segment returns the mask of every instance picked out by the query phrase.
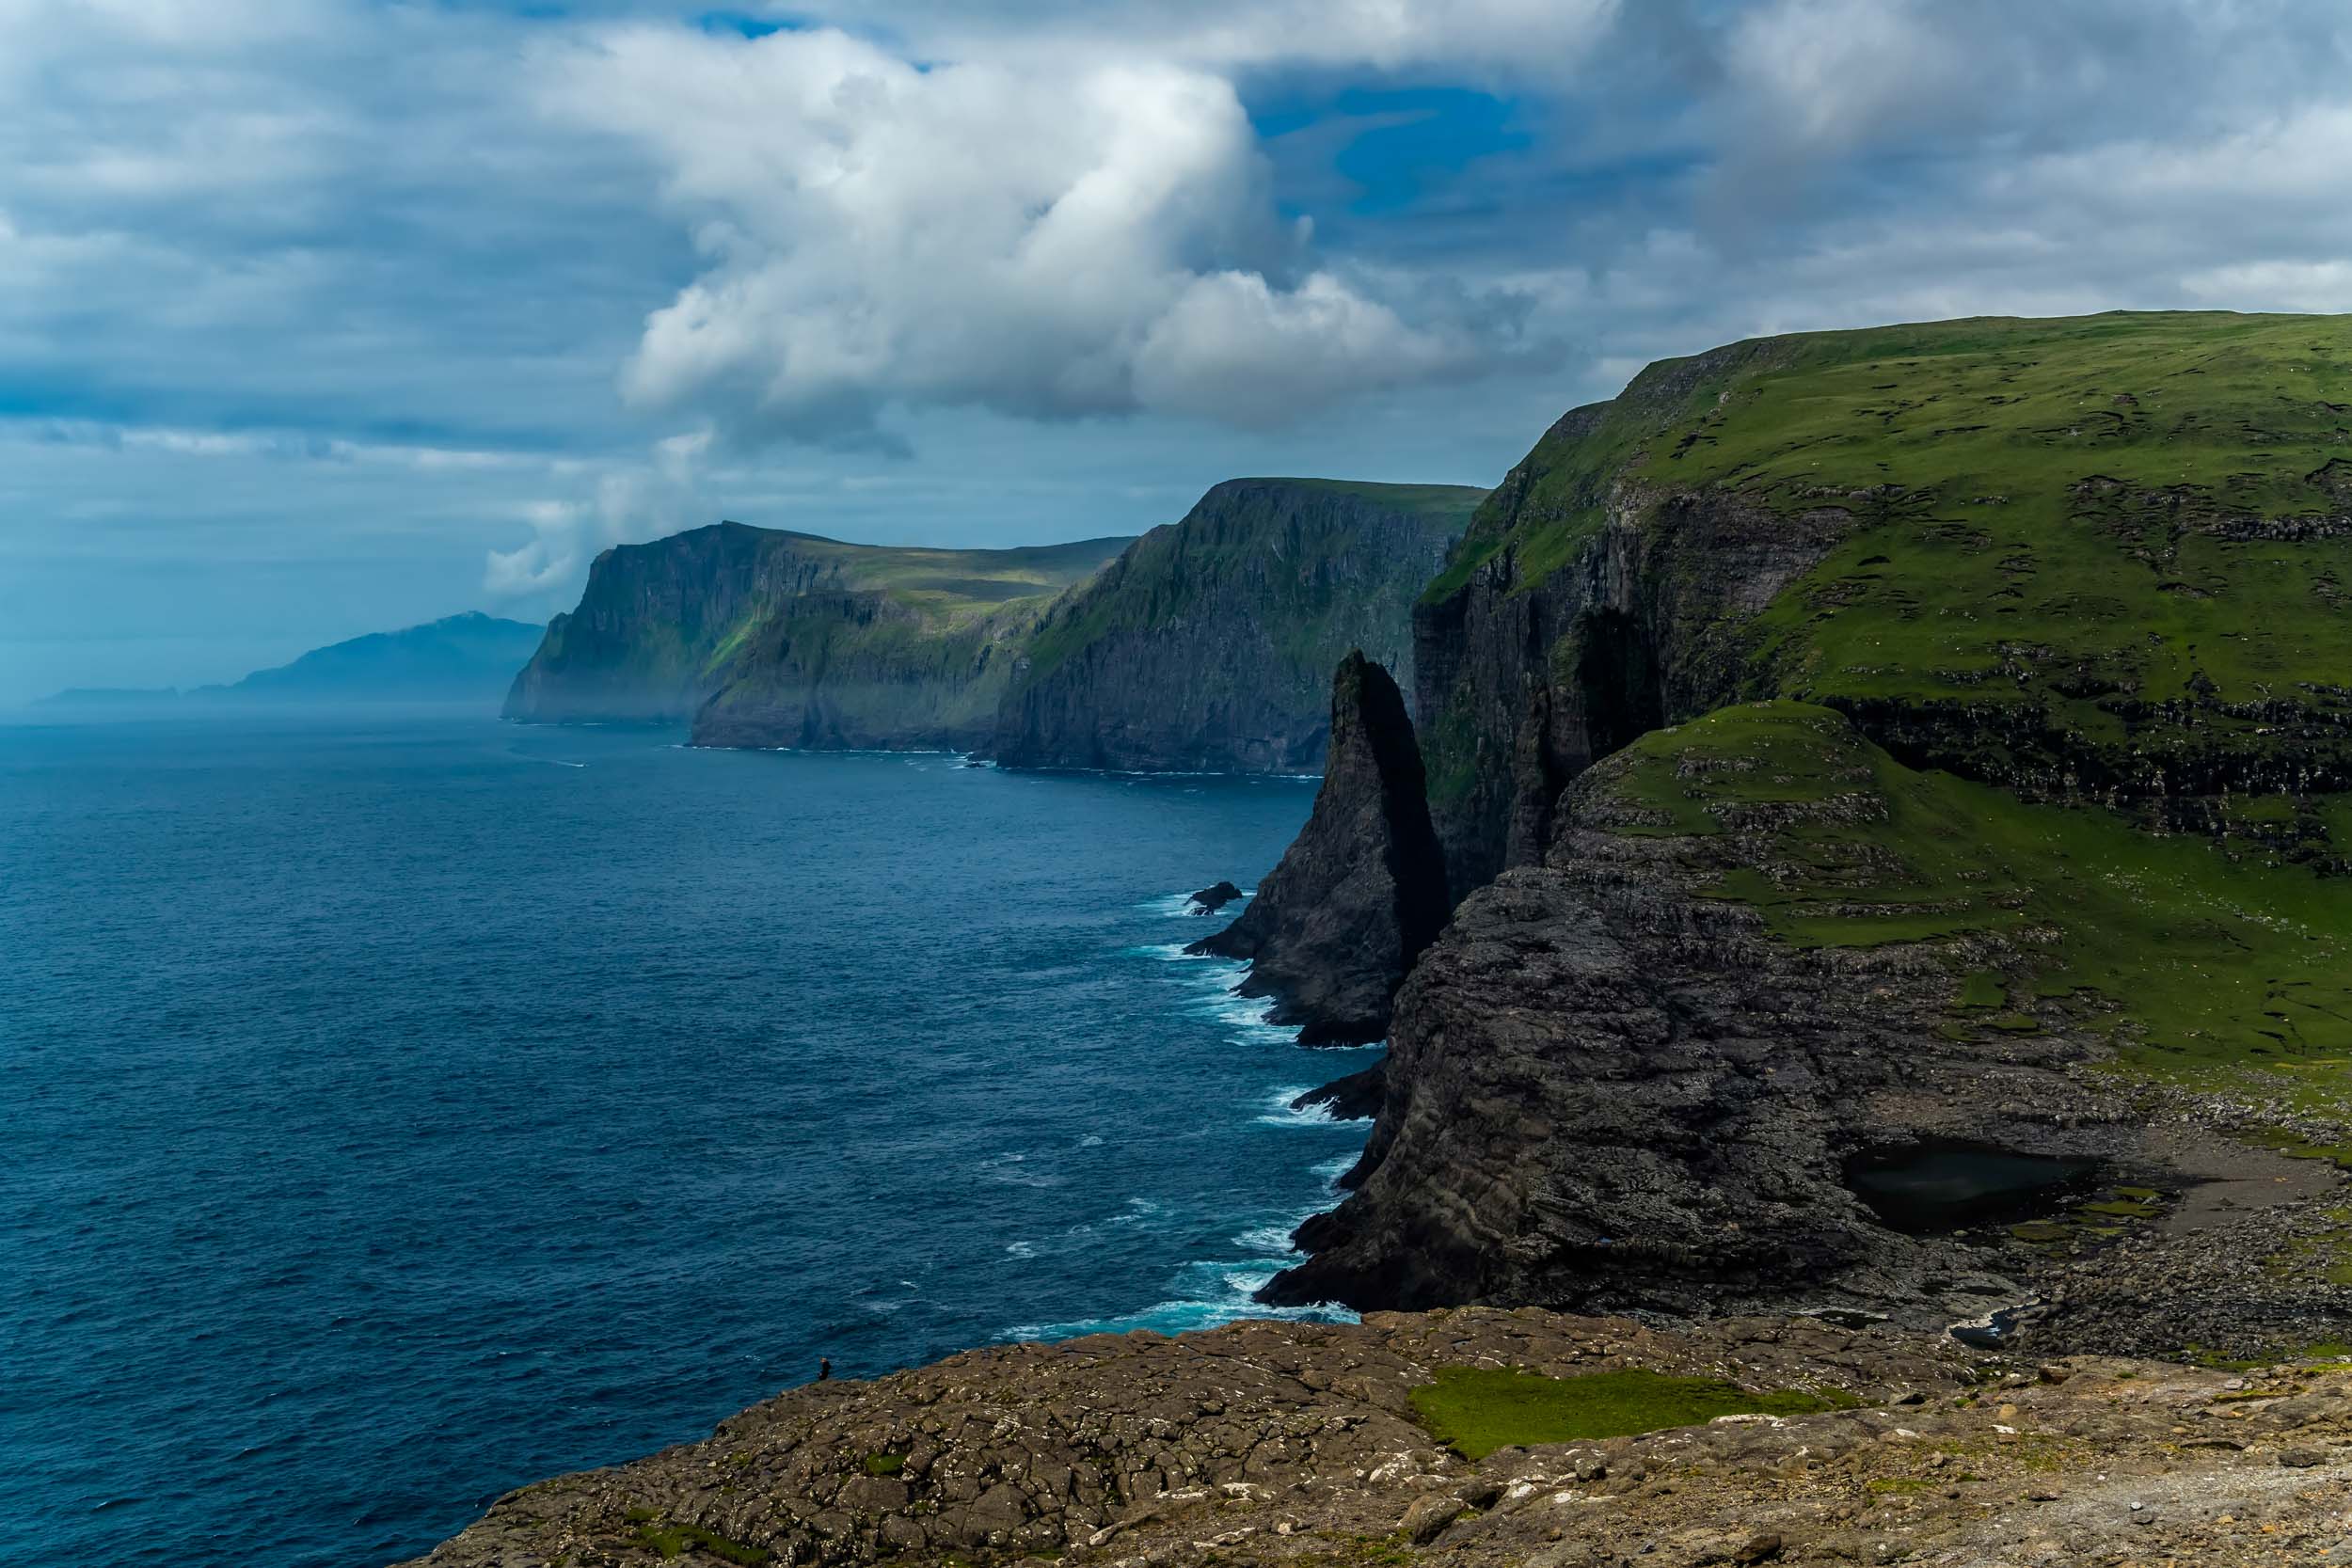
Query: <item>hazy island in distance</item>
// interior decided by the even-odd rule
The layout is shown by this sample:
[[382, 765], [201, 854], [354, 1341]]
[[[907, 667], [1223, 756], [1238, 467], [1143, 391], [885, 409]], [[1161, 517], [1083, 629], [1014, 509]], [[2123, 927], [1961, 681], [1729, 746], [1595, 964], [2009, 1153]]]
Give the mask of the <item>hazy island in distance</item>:
[[531, 657], [545, 632], [541, 626], [469, 611], [398, 630], [362, 635], [307, 652], [285, 665], [256, 671], [234, 683], [179, 689], [78, 688], [66, 689], [32, 705], [40, 709], [124, 715], [164, 705], [179, 713], [199, 705], [322, 703], [497, 704], [519, 667]]

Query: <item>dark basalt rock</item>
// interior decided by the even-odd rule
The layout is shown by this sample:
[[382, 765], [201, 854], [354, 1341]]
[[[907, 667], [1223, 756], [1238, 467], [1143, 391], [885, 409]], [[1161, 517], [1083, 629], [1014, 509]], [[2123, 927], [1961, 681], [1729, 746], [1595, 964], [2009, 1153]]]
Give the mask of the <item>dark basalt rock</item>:
[[2010, 961], [2000, 940], [1979, 935], [1872, 948], [1799, 949], [1771, 935], [1756, 909], [1703, 895], [1729, 866], [1771, 867], [1772, 832], [1792, 807], [1758, 808], [1757, 831], [1687, 837], [1612, 831], [1635, 807], [1610, 791], [1622, 764], [1604, 761], [1572, 787], [1544, 864], [1511, 869], [1465, 902], [1397, 996], [1382, 1105], [1350, 1200], [1298, 1231], [1311, 1260], [1278, 1276], [1263, 1298], [1288, 1305], [1336, 1299], [1363, 1309], [1494, 1303], [1694, 1312], [1923, 1300], [1933, 1278], [1981, 1275], [2001, 1263], [1946, 1238], [1900, 1236], [1848, 1186], [1848, 1161], [1868, 1149], [1908, 1140], [1948, 1139], [2076, 1161], [2131, 1151], [2141, 1132], [2122, 1097], [2066, 1070], [2093, 1048], [2061, 1030], [1981, 1039], [1939, 1033], [1959, 974]]
[[1215, 485], [1181, 522], [1152, 531], [1101, 575], [1067, 594], [1043, 619], [1002, 700], [992, 753], [1008, 767], [1311, 774], [1325, 766], [1328, 672], [1350, 647], [1395, 669], [1410, 689], [1410, 608], [1485, 492], [1458, 487], [1363, 484], [1292, 479], [1240, 479]]
[[1191, 895], [1189, 912], [1196, 915], [1213, 914], [1229, 904], [1244, 896], [1241, 889], [1230, 880], [1222, 880]]
[[1191, 951], [1251, 960], [1243, 994], [1276, 998], [1275, 1022], [1299, 1025], [1304, 1045], [1357, 1044], [1381, 1038], [1388, 1029], [1391, 999], [1403, 976], [1441, 927], [1448, 906], [1443, 859], [1429, 823], [1421, 757], [1402, 696], [1387, 671], [1354, 651], [1341, 663], [1332, 686], [1330, 757], [1311, 820], [1238, 920]]
[[1377, 1115], [1385, 1100], [1386, 1086], [1385, 1061], [1299, 1095], [1290, 1101], [1290, 1109], [1302, 1112], [1321, 1108], [1336, 1121], [1369, 1120]]

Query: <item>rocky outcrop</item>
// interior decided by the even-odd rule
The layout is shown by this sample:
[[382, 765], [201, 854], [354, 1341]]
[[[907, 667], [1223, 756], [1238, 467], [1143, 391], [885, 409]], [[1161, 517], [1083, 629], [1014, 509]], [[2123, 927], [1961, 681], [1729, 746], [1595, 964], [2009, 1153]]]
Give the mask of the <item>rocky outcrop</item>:
[[[2254, 1114], [2245, 1102], [2184, 1090], [2156, 1097], [2112, 1071], [2117, 1005], [2036, 979], [2063, 937], [1981, 868], [1958, 870], [1953, 888], [1982, 888], [1983, 903], [1923, 881], [1899, 835], [1915, 807], [1948, 845], [1972, 843], [1975, 822], [1922, 806], [1903, 770], [1831, 709], [1769, 703], [1727, 711], [1617, 752], [1571, 785], [1541, 864], [1511, 868], [1464, 902], [1398, 994], [1379, 1113], [1345, 1203], [1298, 1230], [1310, 1260], [1277, 1277], [1264, 1300], [1411, 1308], [1477, 1302], [1694, 1314], [1845, 1306], [1930, 1324], [2029, 1304], [2043, 1341], [2123, 1343], [2144, 1351], [2228, 1340], [2243, 1354], [2345, 1337], [2352, 1295], [2277, 1261], [2333, 1246], [2327, 1170], [2248, 1148], [2227, 1132]], [[2090, 1228], [2027, 1219], [2081, 1200]], [[2147, 1196], [2124, 1201], [2070, 1191], [2080, 1179]], [[2234, 1196], [2210, 1207], [2174, 1198], [2226, 1182]], [[1775, 928], [1769, 906], [1802, 901], [1803, 920]], [[1923, 1171], [1915, 1187], [1884, 1180], [1887, 1168]], [[1932, 1192], [1933, 1213], [1894, 1196]]]
[[823, 577], [822, 569], [789, 547], [790, 536], [726, 521], [647, 544], [612, 547], [596, 557], [580, 605], [551, 620], [540, 647], [513, 681], [503, 717], [529, 722], [596, 721], [684, 722], [723, 680], [725, 641], [771, 600], [805, 591]]
[[[1170, 1339], [1148, 1333], [994, 1347], [880, 1379], [803, 1386], [725, 1420], [711, 1436], [626, 1465], [543, 1481], [498, 1498], [483, 1520], [417, 1562], [417, 1568], [513, 1568], [562, 1562], [643, 1568], [672, 1560], [855, 1568], [866, 1563], [1038, 1560], [1152, 1568], [1211, 1562], [1288, 1568], [1370, 1561], [1479, 1568], [1700, 1568], [1787, 1564], [2191, 1562], [2231, 1568], [2335, 1561], [2352, 1465], [2352, 1386], [2344, 1368], [2278, 1367], [2246, 1374], [2086, 1355], [2033, 1362], [1967, 1352], [1947, 1338], [1803, 1320], [1742, 1320], [1670, 1332], [1620, 1319], [1475, 1310], [1427, 1315], [1375, 1314], [1359, 1324], [1256, 1322]], [[1809, 1415], [1731, 1415], [1695, 1426], [1617, 1417], [1599, 1435], [1504, 1444], [1474, 1461], [1446, 1448], [1422, 1424], [1413, 1396], [1451, 1373], [1520, 1368], [1571, 1389], [1592, 1373], [1724, 1378], [1751, 1390], [1820, 1389]]]
[[1467, 488], [1253, 478], [1216, 485], [1182, 522], [1152, 531], [1102, 575], [1057, 604], [1027, 649], [1004, 703], [992, 753], [1006, 766], [1152, 770], [1299, 773], [1320, 770], [1327, 750], [1327, 679], [1333, 663], [1351, 646], [1395, 669], [1410, 689], [1409, 609], [1485, 492]]
[[1401, 693], [1388, 673], [1359, 651], [1342, 660], [1331, 685], [1329, 758], [1310, 821], [1240, 917], [1223, 931], [1194, 945], [1192, 951], [1251, 961], [1242, 994], [1275, 998], [1274, 1021], [1300, 1026], [1302, 1044], [1356, 1044], [1383, 1037], [1395, 988], [1441, 926], [1447, 906], [1443, 862], [1427, 816], [1421, 759]]
[[2077, 1153], [2128, 1135], [2125, 1111], [2064, 1071], [2088, 1050], [2062, 1032], [1953, 1041], [1938, 1033], [1959, 974], [1998, 963], [1997, 943], [1970, 937], [1947, 952], [1924, 944], [1799, 951], [1775, 938], [1750, 906], [1700, 895], [1727, 867], [1768, 863], [1785, 810], [1719, 836], [1659, 836], [1612, 832], [1633, 808], [1612, 788], [1625, 768], [1604, 763], [1575, 785], [1545, 864], [1510, 869], [1461, 905], [1446, 936], [1422, 958], [1397, 1001], [1383, 1104], [1349, 1201], [1299, 1232], [1311, 1259], [1277, 1278], [1269, 1300], [1419, 1307], [1487, 1301], [1688, 1312], [1915, 1298], [1929, 1275], [1983, 1274], [1989, 1260], [1888, 1230], [1843, 1182], [1844, 1162], [1866, 1147], [1932, 1135]]
[[[1413, 611], [1417, 702], [1432, 783], [1431, 808], [1457, 897], [1505, 869], [1541, 859], [1558, 796], [1580, 772], [1651, 728], [1704, 713], [1757, 689], [1756, 617], [1856, 525], [1847, 505], [1827, 503], [1787, 513], [1734, 493], [1670, 494], [1605, 462], [1594, 475], [1574, 477], [1579, 463], [1591, 464], [1605, 418], [1640, 428], [1692, 372], [1681, 365], [1667, 387], [1632, 386], [1618, 403], [1579, 409], [1563, 418], [1483, 507], [1464, 549], [1476, 556], [1491, 539], [1504, 541], [1473, 564], [1462, 558]], [[1581, 542], [1565, 562], [1528, 558], [1525, 540], [1548, 523], [1572, 528]]]
[[1098, 570], [1130, 542], [1117, 538], [1011, 550], [946, 550], [859, 545], [725, 522], [644, 545], [615, 547], [596, 557], [579, 608], [556, 619], [507, 699], [506, 717], [528, 721], [619, 721], [692, 723], [695, 744], [752, 747], [971, 749], [987, 741], [1018, 655], [1056, 594]]
[[1213, 915], [1230, 904], [1244, 897], [1243, 890], [1230, 880], [1221, 880], [1193, 894], [1189, 900], [1187, 912], [1202, 916]]

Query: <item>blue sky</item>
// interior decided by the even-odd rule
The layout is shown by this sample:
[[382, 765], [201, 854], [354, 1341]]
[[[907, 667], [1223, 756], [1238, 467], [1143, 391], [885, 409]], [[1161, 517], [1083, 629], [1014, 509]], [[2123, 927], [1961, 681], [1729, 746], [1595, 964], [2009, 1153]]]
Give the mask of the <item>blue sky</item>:
[[596, 548], [726, 516], [861, 540], [1001, 545], [1136, 531], [1173, 518], [1219, 477], [1273, 472], [1492, 483], [1565, 406], [1611, 394], [1643, 362], [1753, 333], [1983, 312], [2050, 313], [2113, 308], [2352, 309], [2352, 24], [2339, 6], [2273, 0], [820, 0], [786, 8], [294, 0], [0, 0], [0, 705], [70, 685], [189, 684], [230, 677], [327, 641], [474, 607], [537, 620], [569, 604]]

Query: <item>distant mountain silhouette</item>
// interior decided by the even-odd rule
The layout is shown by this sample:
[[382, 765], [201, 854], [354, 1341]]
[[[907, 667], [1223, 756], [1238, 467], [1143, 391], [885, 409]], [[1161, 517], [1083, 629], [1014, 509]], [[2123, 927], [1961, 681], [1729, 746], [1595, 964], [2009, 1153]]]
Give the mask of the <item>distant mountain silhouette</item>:
[[45, 699], [36, 705], [123, 711], [158, 704], [183, 709], [191, 704], [432, 702], [496, 704], [538, 646], [545, 629], [537, 625], [468, 612], [395, 631], [364, 635], [310, 651], [284, 665], [256, 672], [233, 684], [206, 686], [183, 692], [174, 689], [71, 689]]

